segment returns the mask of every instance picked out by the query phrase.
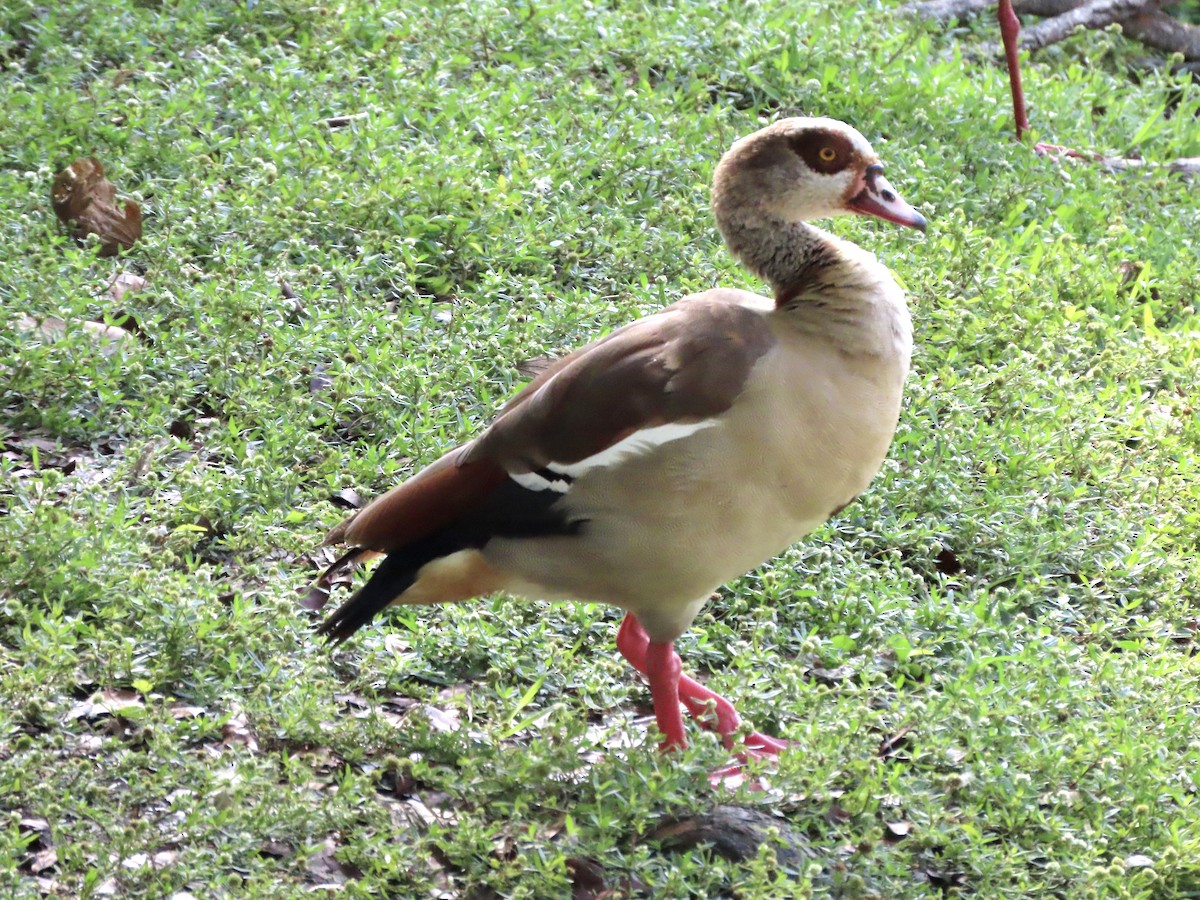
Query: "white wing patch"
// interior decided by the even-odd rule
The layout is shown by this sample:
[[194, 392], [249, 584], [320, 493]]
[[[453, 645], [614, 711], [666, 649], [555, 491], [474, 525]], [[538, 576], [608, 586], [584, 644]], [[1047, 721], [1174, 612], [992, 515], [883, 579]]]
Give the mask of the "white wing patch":
[[538, 472], [518, 473], [509, 473], [509, 477], [519, 485], [528, 490], [538, 491], [549, 490], [564, 494], [570, 489], [570, 478], [559, 478], [551, 479], [546, 477], [542, 470]]
[[663, 445], [685, 438], [717, 423], [715, 417], [692, 423], [674, 423], [642, 429], [592, 456], [571, 464], [550, 463], [540, 470], [522, 473], [508, 473], [510, 478], [523, 488], [533, 491], [553, 491], [564, 495], [569, 491], [574, 480], [594, 469], [612, 467], [632, 457], [646, 454]]
[[672, 423], [639, 430], [600, 452], [577, 462], [569, 464], [550, 463], [546, 468], [552, 472], [565, 475], [572, 479], [580, 477], [592, 469], [611, 467], [630, 457], [645, 454], [661, 446], [690, 436], [717, 423], [716, 417], [693, 423]]

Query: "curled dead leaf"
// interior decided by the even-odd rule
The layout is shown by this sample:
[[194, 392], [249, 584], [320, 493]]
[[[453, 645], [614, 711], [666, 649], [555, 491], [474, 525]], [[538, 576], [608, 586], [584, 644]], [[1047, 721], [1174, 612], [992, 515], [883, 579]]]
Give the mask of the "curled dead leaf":
[[61, 222], [68, 227], [73, 236], [81, 240], [93, 233], [100, 238], [100, 256], [113, 256], [121, 249], [129, 249], [142, 235], [142, 213], [137, 202], [127, 201], [123, 211], [117, 207], [115, 186], [105, 178], [103, 165], [95, 158], [80, 158], [56, 175], [53, 183], [51, 197], [55, 212]]
[[259, 747], [256, 736], [250, 728], [245, 713], [237, 713], [222, 726], [222, 746], [227, 748], [244, 747], [251, 752], [256, 752]]

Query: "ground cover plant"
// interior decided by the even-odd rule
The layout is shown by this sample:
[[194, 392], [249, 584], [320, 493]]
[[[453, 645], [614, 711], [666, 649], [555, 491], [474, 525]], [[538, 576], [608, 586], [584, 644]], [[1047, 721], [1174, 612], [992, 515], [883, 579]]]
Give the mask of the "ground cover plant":
[[[356, 897], [773, 896], [1189, 897], [1200, 894], [1197, 596], [1200, 572], [1197, 183], [1153, 169], [1112, 175], [1099, 166], [1046, 160], [1013, 142], [1004, 70], [975, 51], [996, 38], [989, 16], [950, 32], [879, 3], [275, 3], [9, 2], [0, 13], [0, 442], [0, 896]], [[703, 776], [725, 753], [699, 733], [686, 754], [661, 759], [647, 730], [648, 692], [612, 651], [615, 609], [494, 599], [454, 607], [397, 611], [335, 653], [317, 643], [299, 600], [322, 559], [311, 548], [343, 514], [476, 430], [524, 378], [523, 367], [714, 283], [758, 288], [723, 252], [706, 208], [709, 173], [729, 142], [790, 109], [839, 117], [861, 129], [887, 161], [889, 178], [932, 222], [925, 239], [871, 221], [835, 221], [830, 227], [882, 255], [910, 291], [918, 345], [898, 438], [870, 493], [780, 560], [727, 586], [680, 644], [685, 659], [760, 727], [796, 740], [760, 793], [713, 794]], [[1126, 66], [1141, 51], [1113, 32], [1088, 32], [1036, 54], [1024, 70], [1036, 139], [1155, 162], [1200, 155], [1200, 94], [1186, 75]], [[88, 156], [141, 211], [141, 237], [113, 257], [59, 225], [50, 199], [55, 173]], [[673, 852], [655, 836], [665, 818], [701, 814], [724, 803], [772, 814], [789, 839], [736, 862], [704, 849]]]

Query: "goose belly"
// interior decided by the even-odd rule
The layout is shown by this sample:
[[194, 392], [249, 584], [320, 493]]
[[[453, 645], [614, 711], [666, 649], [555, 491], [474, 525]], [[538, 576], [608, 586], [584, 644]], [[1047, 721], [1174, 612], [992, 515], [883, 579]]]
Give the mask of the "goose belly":
[[[769, 373], [749, 385], [734, 407], [708, 427], [607, 468], [592, 470], [575, 482], [564, 500], [574, 516], [588, 521], [577, 535], [493, 542], [487, 546], [487, 557], [522, 580], [523, 591], [549, 599], [568, 598], [608, 602], [637, 613], [652, 636], [684, 631], [706, 597], [719, 585], [763, 563], [806, 535], [864, 490], [881, 465], [897, 421], [902, 373], [882, 379], [837, 368], [838, 359], [812, 360], [803, 372]], [[775, 385], [797, 384], [797, 391], [781, 394]]]

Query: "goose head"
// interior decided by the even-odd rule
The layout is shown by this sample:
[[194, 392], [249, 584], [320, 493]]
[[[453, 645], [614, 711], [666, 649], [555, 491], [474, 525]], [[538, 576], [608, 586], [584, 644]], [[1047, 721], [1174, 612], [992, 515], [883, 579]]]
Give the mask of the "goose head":
[[735, 142], [720, 161], [714, 176], [712, 194], [713, 206], [719, 222], [754, 219], [782, 222], [797, 222], [845, 214], [872, 216], [924, 231], [927, 222], [917, 210], [904, 201], [883, 175], [883, 165], [866, 139], [855, 129], [841, 121], [820, 117], [794, 117], [781, 120]]

